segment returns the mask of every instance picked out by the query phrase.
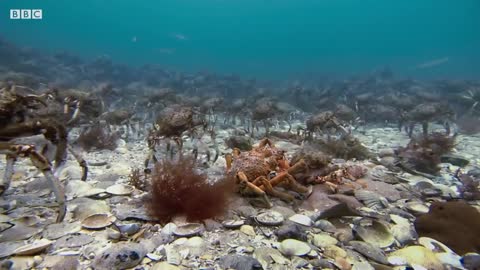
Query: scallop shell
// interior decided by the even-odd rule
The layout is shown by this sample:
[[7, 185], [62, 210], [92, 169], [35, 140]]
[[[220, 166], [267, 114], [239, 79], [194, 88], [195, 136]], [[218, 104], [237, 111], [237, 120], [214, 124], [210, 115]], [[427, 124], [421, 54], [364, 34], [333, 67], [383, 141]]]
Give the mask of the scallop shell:
[[260, 214], [255, 217], [256, 221], [263, 225], [270, 226], [277, 226], [282, 224], [284, 220], [284, 218], [282, 214], [276, 211], [267, 211], [265, 212]]
[[188, 237], [200, 234], [204, 229], [203, 225], [199, 223], [191, 223], [183, 225], [177, 227], [173, 230], [173, 234], [177, 236], [184, 237]]
[[133, 187], [127, 185], [121, 184], [116, 184], [107, 188], [106, 191], [107, 192], [113, 195], [122, 196], [126, 195], [130, 195], [133, 191], [134, 190]]
[[307, 226], [311, 226], [313, 222], [312, 222], [311, 218], [305, 215], [298, 214], [292, 215], [294, 216], [289, 217], [289, 220], [301, 225]]
[[428, 269], [444, 269], [444, 267], [440, 261], [433, 252], [429, 250], [422, 246], [409, 246], [393, 252], [389, 254], [388, 260], [391, 264], [396, 265], [404, 265], [408, 264], [412, 266], [414, 265], [418, 265]]
[[412, 213], [417, 215], [420, 214], [425, 214], [429, 212], [429, 208], [425, 203], [418, 201], [412, 201], [414, 202], [410, 202], [406, 203], [405, 207]]
[[25, 245], [18, 248], [14, 251], [14, 254], [19, 255], [34, 255], [44, 250], [49, 247], [52, 243], [52, 241], [45, 239], [40, 239], [42, 240], [37, 240], [30, 244]]
[[112, 215], [108, 214], [95, 214], [85, 218], [82, 222], [82, 227], [89, 229], [99, 229], [104, 228], [109, 226], [114, 222], [116, 221], [116, 217]]
[[65, 193], [66, 197], [70, 199], [80, 197], [87, 197], [97, 195], [105, 192], [105, 189], [95, 188], [87, 182], [79, 180], [72, 180], [67, 183], [67, 184], [65, 188]]
[[311, 248], [307, 243], [293, 239], [287, 239], [282, 241], [280, 245], [279, 250], [283, 255], [288, 256], [302, 256], [308, 254], [311, 250]]
[[222, 222], [222, 224], [225, 228], [232, 229], [236, 229], [245, 224], [243, 220], [226, 220]]
[[383, 223], [379, 221], [363, 219], [360, 224], [355, 225], [353, 229], [354, 229], [359, 238], [366, 242], [381, 248], [385, 248], [390, 246], [394, 243], [395, 239], [392, 233], [388, 227]]
[[366, 206], [372, 209], [378, 210], [379, 209], [383, 209], [387, 207], [388, 207], [388, 203], [387, 199], [374, 192], [366, 190], [359, 190], [355, 191], [355, 197], [359, 200], [363, 202]]

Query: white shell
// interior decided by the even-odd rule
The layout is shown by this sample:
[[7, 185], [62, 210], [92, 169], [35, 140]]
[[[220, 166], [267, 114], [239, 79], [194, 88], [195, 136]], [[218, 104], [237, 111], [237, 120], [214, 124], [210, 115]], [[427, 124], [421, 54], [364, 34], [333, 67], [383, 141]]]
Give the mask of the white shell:
[[130, 186], [122, 184], [116, 184], [107, 188], [106, 191], [107, 192], [113, 195], [123, 196], [124, 195], [129, 195], [133, 192], [134, 188]]
[[276, 226], [282, 224], [284, 220], [284, 218], [282, 214], [278, 212], [274, 211], [267, 211], [265, 212], [260, 214], [256, 216], [256, 219], [260, 224], [268, 226]]
[[302, 256], [308, 254], [311, 250], [311, 248], [307, 243], [303, 242], [293, 239], [287, 239], [283, 241], [282, 241], [280, 245], [279, 249], [282, 254], [286, 256]]
[[202, 224], [196, 223], [189, 223], [191, 224], [187, 224], [176, 227], [173, 231], [173, 235], [174, 234], [177, 236], [183, 237], [187, 237], [196, 235], [200, 234], [203, 230], [204, 228]]
[[312, 221], [309, 216], [298, 214], [296, 214], [290, 217], [289, 216], [289, 220], [301, 225], [307, 226], [311, 226], [313, 222]]
[[82, 222], [82, 227], [89, 229], [99, 229], [104, 228], [111, 225], [112, 223], [116, 221], [116, 217], [109, 214], [95, 214], [85, 218]]
[[357, 190], [354, 195], [357, 199], [361, 201], [368, 207], [375, 210], [382, 209], [388, 207], [388, 202], [385, 198], [374, 192], [366, 190]]
[[52, 241], [45, 239], [40, 239], [42, 240], [37, 240], [30, 244], [17, 248], [14, 252], [14, 254], [19, 255], [34, 255], [42, 251], [48, 247], [52, 244]]
[[244, 225], [244, 221], [242, 220], [226, 220], [222, 222], [222, 225], [226, 228], [230, 229], [234, 229], [238, 228], [243, 225]]
[[421, 202], [410, 202], [406, 203], [406, 208], [411, 212], [415, 214], [425, 214], [429, 212], [429, 207], [425, 204]]
[[359, 224], [355, 225], [353, 229], [354, 229], [358, 236], [364, 241], [373, 245], [377, 246], [381, 248], [385, 248], [390, 246], [394, 243], [395, 239], [389, 228], [383, 223], [375, 220], [370, 220], [371, 224]]

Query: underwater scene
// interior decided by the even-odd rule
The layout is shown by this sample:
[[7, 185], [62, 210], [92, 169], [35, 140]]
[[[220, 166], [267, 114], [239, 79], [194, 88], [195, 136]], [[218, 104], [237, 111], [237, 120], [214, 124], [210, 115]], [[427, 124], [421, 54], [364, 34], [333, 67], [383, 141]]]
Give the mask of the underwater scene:
[[480, 0], [406, 0], [402, 1], [362, 0], [169, 0], [117, 1], [2, 0], [0, 6], [0, 269], [110, 269], [163, 270], [188, 269], [282, 270], [305, 269], [360, 270], [423, 270], [480, 269], [480, 16]]

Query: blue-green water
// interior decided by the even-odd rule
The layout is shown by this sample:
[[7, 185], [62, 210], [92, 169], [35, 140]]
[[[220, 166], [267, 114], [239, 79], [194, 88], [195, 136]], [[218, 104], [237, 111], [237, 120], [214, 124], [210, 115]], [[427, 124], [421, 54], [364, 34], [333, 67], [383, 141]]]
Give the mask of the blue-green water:
[[[472, 0], [282, 0], [159, 0], [155, 1], [99, 0], [0, 0], [0, 35], [15, 43], [53, 51], [66, 50], [89, 58], [106, 53], [115, 61], [132, 64], [155, 63], [179, 70], [192, 71], [205, 70], [269, 78], [297, 77], [312, 74], [346, 75], [354, 73], [364, 73], [383, 66], [390, 66], [397, 74], [434, 77], [477, 77], [480, 73], [480, 0]], [[10, 8], [43, 8], [43, 20], [9, 20]], [[440, 63], [421, 68], [414, 67], [438, 59]]]

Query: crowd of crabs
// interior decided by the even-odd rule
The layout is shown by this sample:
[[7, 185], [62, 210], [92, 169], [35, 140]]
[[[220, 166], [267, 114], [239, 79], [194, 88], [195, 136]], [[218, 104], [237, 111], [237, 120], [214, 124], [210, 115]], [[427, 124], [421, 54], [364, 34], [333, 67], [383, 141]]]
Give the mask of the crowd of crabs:
[[[421, 124], [424, 135], [428, 134], [429, 123], [440, 122], [445, 126], [446, 133], [450, 133], [455, 114], [451, 107], [436, 96], [421, 97], [424, 102], [420, 104], [410, 96], [392, 91], [377, 98], [370, 92], [354, 92], [344, 91], [347, 102], [337, 103], [328, 89], [316, 94], [316, 106], [327, 108], [308, 117], [295, 106], [272, 97], [261, 91], [248, 98], [223, 99], [218, 97], [202, 97], [177, 92], [169, 88], [150, 90], [134, 100], [122, 95], [110, 85], [104, 84], [91, 91], [49, 88], [40, 91], [10, 82], [1, 82], [0, 87], [0, 153], [6, 156], [5, 176], [0, 180], [0, 193], [4, 193], [9, 187], [14, 170], [15, 161], [21, 157], [29, 158], [34, 166], [42, 172], [51, 185], [60, 209], [57, 221], [62, 221], [66, 213], [64, 186], [53, 174], [67, 160], [67, 152], [72, 154], [83, 170], [82, 180], [87, 180], [88, 164], [69, 142], [69, 133], [73, 128], [87, 129], [96, 123], [105, 123], [109, 126], [122, 127], [126, 140], [131, 133], [141, 134], [146, 139], [147, 151], [144, 167], [148, 175], [150, 163], [158, 160], [157, 153], [161, 147], [165, 147], [165, 157], [184, 154], [183, 144], [185, 140], [200, 141], [203, 136], [210, 135], [214, 155], [208, 149], [206, 155], [208, 162], [215, 162], [220, 155], [215, 138], [217, 130], [229, 125], [240, 126], [244, 134], [253, 138], [265, 137], [252, 150], [242, 151], [237, 148], [225, 155], [227, 174], [235, 178], [240, 195], [260, 197], [264, 206], [272, 206], [268, 196], [278, 197], [285, 202], [307, 197], [312, 191], [311, 187], [297, 181], [296, 175], [308, 172], [310, 166], [302, 159], [290, 164], [283, 150], [276, 148], [274, 138], [290, 139], [298, 143], [324, 137], [350, 137], [354, 129], [366, 122], [395, 122], [411, 136], [417, 124]], [[309, 177], [314, 179], [308, 183], [326, 184], [335, 192], [345, 179], [356, 180], [363, 174], [352, 174], [347, 166]], [[19, 143], [17, 138], [41, 135], [49, 142], [40, 150], [34, 145]], [[461, 97], [471, 104], [469, 114], [476, 109], [480, 98], [470, 90]], [[309, 96], [307, 90], [295, 85], [289, 92]], [[283, 133], [269, 130], [283, 123], [288, 124], [288, 131]], [[293, 119], [301, 119], [306, 124], [302, 127], [292, 127]], [[199, 157], [199, 150], [193, 142], [192, 156]], [[49, 146], [54, 149], [53, 157], [49, 155]], [[305, 101], [293, 100], [299, 104]]]

